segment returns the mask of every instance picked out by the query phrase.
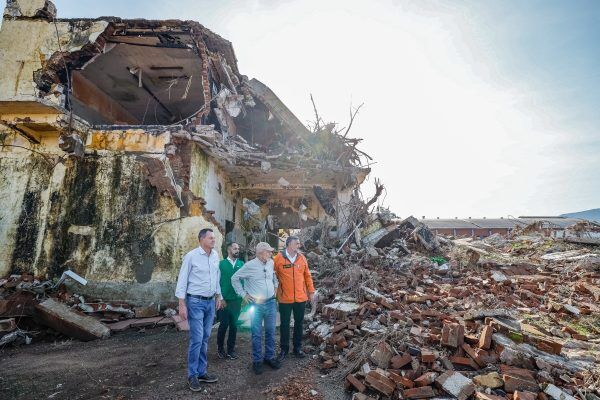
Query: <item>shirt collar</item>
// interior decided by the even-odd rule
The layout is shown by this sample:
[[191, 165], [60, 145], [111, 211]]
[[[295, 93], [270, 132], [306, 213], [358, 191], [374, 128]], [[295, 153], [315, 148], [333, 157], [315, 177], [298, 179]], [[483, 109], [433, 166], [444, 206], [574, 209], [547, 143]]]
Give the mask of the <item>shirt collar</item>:
[[287, 251], [287, 248], [285, 251], [286, 256], [290, 261], [293, 258], [294, 258], [294, 259], [298, 257], [298, 253], [297, 251], [295, 256], [296, 257], [291, 257]]
[[201, 254], [209, 255], [210, 257], [214, 251], [214, 249], [211, 249], [211, 253], [210, 254], [206, 253], [206, 251], [200, 246], [198, 246], [198, 250], [199, 249]]

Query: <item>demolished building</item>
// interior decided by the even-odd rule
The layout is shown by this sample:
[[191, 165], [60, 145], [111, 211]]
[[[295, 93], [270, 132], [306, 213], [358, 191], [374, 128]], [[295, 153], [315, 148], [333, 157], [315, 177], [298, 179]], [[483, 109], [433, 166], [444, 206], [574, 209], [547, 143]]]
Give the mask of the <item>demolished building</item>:
[[349, 228], [340, 217], [370, 170], [344, 136], [330, 131], [310, 132], [267, 86], [240, 73], [232, 44], [197, 22], [173, 20], [155, 21], [106, 17], [95, 19], [58, 19], [53, 3], [43, 0], [8, 0], [0, 33], [0, 263], [0, 275], [25, 272], [53, 278], [69, 268], [89, 280], [85, 290], [105, 298], [145, 302], [170, 298], [182, 255], [197, 244], [196, 237], [199, 228], [214, 228], [219, 246], [228, 238], [251, 244], [259, 237], [276, 245], [278, 229], [307, 227], [327, 220], [338, 229], [331, 232], [339, 238]]

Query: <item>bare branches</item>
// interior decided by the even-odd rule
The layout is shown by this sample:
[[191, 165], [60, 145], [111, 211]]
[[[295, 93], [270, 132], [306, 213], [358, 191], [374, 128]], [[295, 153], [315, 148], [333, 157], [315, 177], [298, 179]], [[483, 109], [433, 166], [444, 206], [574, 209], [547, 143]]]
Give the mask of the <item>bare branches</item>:
[[368, 210], [371, 205], [374, 204], [381, 195], [382, 194], [384, 189], [384, 185], [382, 184], [378, 178], [375, 178], [375, 188], [376, 188], [374, 196], [366, 203], [365, 204], [365, 210]]
[[345, 138], [346, 138], [353, 124], [355, 118], [358, 113], [364, 104], [365, 103], [361, 103], [360, 105], [353, 110], [352, 107], [352, 105], [350, 105], [350, 119], [349, 124], [343, 136]]
[[369, 162], [363, 163], [362, 156], [368, 160], [372, 160], [370, 156], [355, 147], [363, 140], [360, 138], [349, 138], [347, 137], [359, 112], [365, 103], [361, 103], [357, 108], [350, 105], [349, 114], [349, 121], [346, 127], [339, 128], [337, 122], [325, 122], [318, 111], [313, 95], [310, 93], [310, 97], [314, 112], [315, 120], [307, 124], [308, 128], [315, 136], [308, 140], [313, 148], [313, 152], [317, 159], [321, 159], [335, 161], [335, 163], [345, 166], [363, 166]]
[[311, 101], [315, 115], [315, 120], [311, 130], [314, 132], [317, 132], [321, 130], [321, 126], [323, 122], [323, 121], [319, 115], [317, 109], [312, 93], [311, 92], [310, 97]]

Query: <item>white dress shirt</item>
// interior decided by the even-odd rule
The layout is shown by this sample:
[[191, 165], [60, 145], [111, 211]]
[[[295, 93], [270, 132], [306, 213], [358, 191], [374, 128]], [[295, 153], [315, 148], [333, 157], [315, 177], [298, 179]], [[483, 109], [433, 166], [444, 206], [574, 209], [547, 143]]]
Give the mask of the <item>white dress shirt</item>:
[[179, 274], [175, 294], [180, 299], [185, 299], [186, 294], [201, 295], [199, 296], [210, 297], [216, 294], [221, 295], [220, 282], [219, 256], [217, 252], [213, 249], [209, 255], [199, 246], [186, 254], [183, 260]]
[[291, 257], [287, 251], [286, 249], [285, 251], [286, 255], [289, 260], [290, 260], [292, 264], [294, 263], [298, 255], [298, 253], [295, 254], [293, 258]]

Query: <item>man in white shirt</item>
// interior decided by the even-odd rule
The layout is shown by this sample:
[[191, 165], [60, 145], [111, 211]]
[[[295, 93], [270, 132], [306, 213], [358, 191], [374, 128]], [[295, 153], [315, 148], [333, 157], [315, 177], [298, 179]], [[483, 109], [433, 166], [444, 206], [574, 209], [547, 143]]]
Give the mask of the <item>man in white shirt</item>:
[[218, 254], [214, 249], [216, 241], [214, 233], [211, 229], [201, 229], [198, 235], [199, 246], [185, 255], [179, 274], [175, 294], [179, 301], [179, 314], [182, 319], [188, 319], [190, 330], [190, 340], [188, 354], [188, 385], [192, 391], [201, 391], [200, 382], [212, 383], [217, 382], [218, 378], [207, 373], [207, 356], [208, 344], [216, 309], [221, 309], [221, 298], [219, 260]]

